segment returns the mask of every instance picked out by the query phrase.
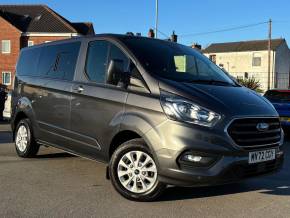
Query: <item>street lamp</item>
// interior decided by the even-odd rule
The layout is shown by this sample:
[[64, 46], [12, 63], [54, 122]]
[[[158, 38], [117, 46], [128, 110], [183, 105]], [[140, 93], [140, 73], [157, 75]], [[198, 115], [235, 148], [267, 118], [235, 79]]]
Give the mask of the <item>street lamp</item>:
[[155, 37], [158, 38], [157, 36], [158, 34], [158, 0], [156, 0], [156, 9], [155, 14], [156, 12], [155, 17]]

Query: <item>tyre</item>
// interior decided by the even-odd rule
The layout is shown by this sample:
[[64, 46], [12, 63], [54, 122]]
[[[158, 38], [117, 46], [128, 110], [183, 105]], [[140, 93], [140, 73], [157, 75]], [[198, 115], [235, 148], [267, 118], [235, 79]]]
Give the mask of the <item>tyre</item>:
[[135, 139], [124, 143], [113, 153], [110, 163], [109, 168], [110, 178], [112, 183], [114, 187], [121, 195], [130, 200], [141, 201], [152, 201], [158, 198], [165, 188], [165, 184], [158, 181], [158, 171], [157, 166], [151, 153], [149, 149], [145, 143], [142, 139]]
[[18, 155], [19, 156], [24, 158], [33, 157], [37, 154], [38, 151], [40, 146], [36, 142], [33, 136], [32, 128], [31, 127], [31, 123], [29, 119], [23, 119], [18, 123], [16, 128], [15, 131], [15, 145], [16, 151]]

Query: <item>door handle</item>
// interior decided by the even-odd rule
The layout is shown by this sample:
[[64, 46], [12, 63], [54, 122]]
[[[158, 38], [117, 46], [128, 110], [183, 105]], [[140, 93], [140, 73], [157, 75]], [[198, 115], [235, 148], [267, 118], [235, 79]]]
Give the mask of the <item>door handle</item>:
[[79, 93], [83, 92], [84, 90], [85, 89], [81, 86], [77, 86], [79, 87], [74, 88], [75, 91]]

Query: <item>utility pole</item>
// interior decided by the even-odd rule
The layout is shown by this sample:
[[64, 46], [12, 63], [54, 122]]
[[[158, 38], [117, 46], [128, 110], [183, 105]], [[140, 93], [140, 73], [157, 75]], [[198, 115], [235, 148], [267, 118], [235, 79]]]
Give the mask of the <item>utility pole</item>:
[[156, 0], [156, 13], [155, 17], [156, 15], [155, 20], [155, 37], [158, 38], [157, 35], [158, 37], [158, 0]]
[[272, 28], [272, 21], [270, 18], [269, 22], [268, 43], [268, 87], [267, 87], [269, 91], [270, 87], [271, 69], [271, 44]]

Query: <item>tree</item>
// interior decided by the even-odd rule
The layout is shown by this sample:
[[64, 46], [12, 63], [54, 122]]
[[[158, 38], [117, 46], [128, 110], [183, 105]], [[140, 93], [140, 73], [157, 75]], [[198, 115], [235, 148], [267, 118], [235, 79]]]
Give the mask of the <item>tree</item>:
[[241, 85], [253, 90], [257, 92], [262, 92], [264, 91], [260, 89], [261, 85], [259, 80], [258, 80], [254, 77], [251, 77], [247, 78], [244, 79], [242, 78], [237, 78], [237, 82]]

